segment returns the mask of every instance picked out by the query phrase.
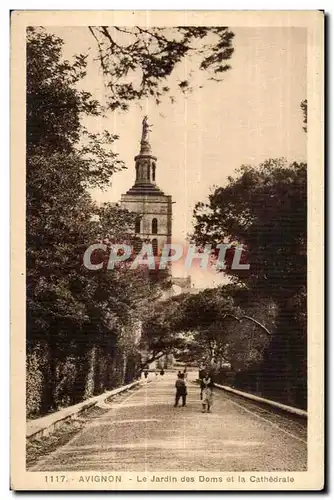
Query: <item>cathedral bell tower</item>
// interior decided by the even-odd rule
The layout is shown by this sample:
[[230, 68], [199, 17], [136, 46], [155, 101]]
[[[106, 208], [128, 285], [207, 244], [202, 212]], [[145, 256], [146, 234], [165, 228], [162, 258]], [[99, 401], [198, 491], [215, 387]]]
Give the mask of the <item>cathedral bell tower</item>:
[[135, 223], [134, 231], [135, 235], [143, 241], [150, 241], [152, 245], [154, 255], [158, 258], [161, 254], [164, 244], [170, 244], [172, 233], [172, 197], [163, 193], [158, 187], [156, 183], [157, 165], [157, 158], [152, 154], [151, 147], [149, 140], [149, 133], [150, 129], [147, 116], [145, 116], [142, 122], [142, 134], [140, 144], [140, 152], [135, 158], [135, 183], [121, 198], [121, 206], [130, 211], [138, 214]]

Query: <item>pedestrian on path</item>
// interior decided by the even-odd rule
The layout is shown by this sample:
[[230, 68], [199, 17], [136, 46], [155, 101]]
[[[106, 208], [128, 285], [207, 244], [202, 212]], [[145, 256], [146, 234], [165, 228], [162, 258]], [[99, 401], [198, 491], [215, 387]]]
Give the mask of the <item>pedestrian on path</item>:
[[184, 379], [184, 374], [181, 373], [178, 377], [175, 384], [176, 389], [175, 402], [174, 407], [177, 407], [179, 402], [180, 398], [182, 398], [182, 406], [185, 407], [186, 405], [187, 388]]
[[213, 402], [213, 382], [212, 377], [211, 377], [206, 373], [201, 381], [201, 391], [202, 407], [202, 411], [203, 413], [207, 412], [211, 412], [211, 410]]

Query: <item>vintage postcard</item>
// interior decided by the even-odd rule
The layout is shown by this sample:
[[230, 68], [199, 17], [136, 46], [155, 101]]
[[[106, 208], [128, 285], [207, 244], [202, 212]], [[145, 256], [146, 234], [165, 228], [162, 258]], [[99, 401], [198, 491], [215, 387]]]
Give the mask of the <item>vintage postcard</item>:
[[11, 17], [11, 253], [12, 257], [11, 344], [11, 488], [15, 490], [203, 491], [216, 490], [321, 490], [324, 486], [324, 292], [324, 11], [93, 11], [13, 11]]

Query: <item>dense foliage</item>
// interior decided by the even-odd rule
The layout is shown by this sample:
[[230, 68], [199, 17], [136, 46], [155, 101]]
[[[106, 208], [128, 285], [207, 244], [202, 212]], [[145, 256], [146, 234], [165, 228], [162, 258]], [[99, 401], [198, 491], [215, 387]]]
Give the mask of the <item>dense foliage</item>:
[[[179, 360], [185, 363], [193, 362], [217, 369], [225, 365], [231, 366], [236, 372], [250, 367], [262, 361], [264, 350], [268, 345], [275, 322], [276, 316], [276, 309], [273, 303], [267, 300], [259, 304], [254, 302], [248, 295], [244, 288], [233, 285], [229, 285], [211, 289], [206, 289], [194, 294], [183, 294], [155, 304], [149, 311], [146, 319], [143, 323], [143, 331], [142, 344], [146, 347], [150, 360], [164, 353], [172, 353]], [[253, 316], [257, 318], [254, 322]]]
[[243, 243], [250, 269], [246, 271], [237, 271], [227, 267], [226, 271], [231, 276], [232, 282], [242, 284], [251, 298], [259, 303], [265, 300], [272, 300], [278, 309], [277, 325], [265, 355], [262, 367], [266, 383], [277, 398], [288, 402], [305, 406], [306, 402], [307, 372], [307, 328], [306, 287], [307, 265], [307, 171], [305, 163], [293, 163], [289, 165], [282, 159], [268, 160], [257, 167], [247, 166], [241, 167], [236, 178], [229, 178], [228, 185], [216, 189], [209, 197], [208, 203], [199, 203], [195, 210], [195, 226], [193, 238], [198, 245], [210, 243], [214, 245], [223, 241]]
[[156, 294], [151, 282], [142, 270], [116, 269], [112, 272], [87, 270], [83, 265], [83, 254], [90, 244], [107, 237], [111, 240], [130, 241], [134, 222], [134, 215], [109, 204], [96, 206], [87, 189], [96, 186], [104, 187], [123, 165], [111, 148], [117, 138], [105, 132], [100, 135], [91, 135], [81, 127], [81, 114], [100, 115], [100, 106], [87, 92], [78, 91], [75, 84], [84, 74], [86, 62], [83, 56], [76, 57], [73, 64], [61, 59], [61, 40], [40, 30], [29, 29], [28, 33], [27, 52], [27, 326], [28, 371], [27, 384], [28, 411], [33, 414], [44, 413], [65, 404], [71, 403], [119, 383], [126, 377], [127, 362], [133, 365], [131, 357], [137, 356], [134, 339], [141, 304]]
[[[144, 326], [145, 338], [148, 346], [156, 353], [168, 347], [179, 359], [188, 362], [196, 361], [212, 367], [219, 376], [220, 368], [225, 365], [231, 368], [233, 376], [230, 382], [244, 389], [257, 392], [265, 396], [291, 404], [306, 407], [307, 401], [307, 306], [306, 302], [307, 252], [307, 169], [304, 163], [287, 164], [283, 159], [268, 160], [256, 167], [244, 166], [239, 169], [235, 178], [230, 177], [226, 186], [217, 188], [210, 196], [207, 203], [197, 203], [194, 215], [195, 221], [192, 239], [197, 246], [211, 244], [213, 248], [222, 242], [243, 245], [245, 255], [244, 259], [250, 266], [248, 270], [235, 270], [231, 265], [231, 252], [226, 253], [226, 272], [230, 278], [230, 284], [218, 288], [201, 291], [197, 294], [185, 294], [165, 302], [158, 312], [153, 309]], [[162, 332], [160, 336], [152, 336], [151, 331]]]
[[[107, 272], [105, 266], [99, 271], [88, 271], [83, 265], [83, 255], [88, 246], [95, 242], [130, 242], [133, 237], [134, 215], [110, 204], [97, 205], [90, 196], [90, 189], [107, 187], [115, 173], [125, 167], [114, 150], [118, 137], [106, 131], [94, 135], [82, 126], [83, 116], [98, 117], [105, 111], [89, 92], [79, 89], [87, 69], [87, 54], [74, 55], [72, 62], [62, 58], [62, 40], [40, 28], [27, 28], [27, 148], [26, 152], [27, 194], [27, 400], [28, 416], [39, 415], [76, 402], [132, 379], [141, 367], [139, 352], [140, 326], [149, 304], [153, 304], [168, 284], [168, 276], [140, 269], [132, 270], [125, 266]], [[109, 109], [127, 109], [130, 102], [150, 96], [157, 100], [170, 92], [166, 80], [185, 56], [195, 58], [199, 64], [199, 69], [217, 77], [230, 67], [225, 63], [232, 55], [232, 33], [226, 28], [132, 28], [91, 27], [90, 31], [96, 41], [101, 67], [107, 83], [106, 88]], [[183, 93], [190, 89], [190, 81], [184, 80], [178, 86]], [[138, 87], [134, 87], [134, 74], [141, 75]]]

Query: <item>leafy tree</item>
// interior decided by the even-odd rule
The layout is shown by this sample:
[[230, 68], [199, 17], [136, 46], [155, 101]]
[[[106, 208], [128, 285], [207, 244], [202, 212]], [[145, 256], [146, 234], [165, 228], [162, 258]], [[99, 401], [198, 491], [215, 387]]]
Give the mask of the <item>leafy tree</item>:
[[27, 87], [26, 91], [27, 103], [27, 152], [28, 158], [32, 147], [36, 152], [36, 146], [45, 147], [49, 151], [70, 151], [74, 143], [78, 142], [80, 131], [80, 113], [90, 114], [96, 116], [101, 112], [98, 102], [89, 94], [76, 88], [76, 83], [85, 76], [86, 62], [87, 57], [83, 55], [75, 56], [73, 63], [62, 59], [62, 40], [40, 29], [27, 27]]
[[[245, 297], [246, 290], [232, 285], [228, 285], [212, 289], [204, 290], [195, 295], [189, 295], [183, 302], [182, 321], [178, 326], [193, 332], [191, 347], [187, 346], [190, 355], [191, 349], [194, 354], [193, 358], [210, 365], [215, 361], [216, 365], [230, 364], [236, 372], [243, 367], [253, 365], [256, 360], [261, 359], [264, 349], [271, 337], [271, 333], [263, 324], [272, 328], [272, 322], [268, 321], [269, 314], [264, 305], [260, 306], [249, 301], [245, 307]], [[253, 320], [254, 315], [258, 320]]]
[[179, 327], [179, 323], [182, 312], [182, 295], [165, 300], [157, 301], [150, 304], [145, 304], [145, 318], [142, 325], [142, 331], [141, 346], [146, 355], [143, 360], [143, 366], [161, 358], [163, 355], [172, 353], [177, 349], [182, 349], [185, 345], [186, 339]]
[[234, 281], [246, 284], [259, 294], [263, 293], [272, 297], [291, 297], [305, 284], [306, 274], [306, 213], [307, 209], [306, 168], [304, 163], [287, 165], [283, 160], [268, 160], [257, 167], [245, 166], [241, 167], [237, 178], [230, 177], [227, 187], [218, 188], [209, 197], [209, 203], [198, 203], [195, 209], [195, 228], [193, 239], [199, 245], [210, 243], [216, 246], [225, 239], [232, 243], [237, 242], [243, 245], [251, 268], [247, 272], [230, 269], [226, 269]]
[[229, 361], [234, 370], [239, 371], [259, 368], [263, 362], [266, 350], [268, 347], [275, 331], [278, 311], [275, 302], [269, 299], [262, 298], [258, 301], [251, 290], [233, 285], [228, 285], [224, 287], [225, 293], [233, 297], [234, 303], [239, 311], [238, 317], [240, 321], [234, 321], [230, 316], [230, 322], [228, 326], [228, 335], [226, 341], [225, 356]]
[[223, 241], [236, 242], [244, 245], [250, 270], [242, 273], [227, 267], [226, 271], [235, 283], [242, 283], [257, 301], [270, 299], [274, 301], [279, 311], [276, 333], [268, 348], [268, 368], [273, 385], [282, 385], [276, 389], [286, 401], [292, 402], [297, 400], [301, 405], [305, 399], [306, 375], [306, 332], [305, 325], [306, 305], [305, 298], [307, 267], [306, 247], [307, 243], [306, 227], [307, 223], [307, 180], [306, 163], [295, 163], [288, 165], [282, 160], [267, 160], [257, 167], [243, 166], [238, 172], [238, 178], [229, 178], [227, 186], [218, 188], [209, 197], [209, 203], [199, 203], [195, 209], [195, 227], [193, 238], [198, 245], [211, 244], [217, 245]]
[[[235, 287], [228, 286], [215, 289], [206, 289], [194, 295], [190, 294], [182, 294], [174, 298], [159, 302], [151, 307], [149, 314], [143, 325], [144, 334], [142, 340], [148, 353], [149, 363], [167, 353], [173, 352], [177, 359], [211, 365], [214, 361], [220, 366], [225, 363], [231, 364], [236, 371], [243, 367], [252, 365], [256, 361], [261, 358], [264, 349], [272, 334], [259, 323], [254, 322], [250, 316], [245, 316], [245, 312], [257, 315], [261, 320], [268, 324], [268, 317], [262, 311], [262, 316], [266, 316], [263, 320], [258, 307], [253, 307], [249, 302], [248, 309], [243, 310], [236, 304], [243, 302], [237, 295]], [[242, 322], [243, 318], [249, 319], [252, 323]], [[243, 340], [242, 358], [240, 356], [240, 349]], [[251, 351], [247, 352], [247, 347], [251, 347]]]
[[[40, 28], [27, 28], [27, 311], [28, 387], [38, 359], [42, 380], [33, 379], [38, 386], [31, 398], [35, 405], [31, 412], [47, 412], [62, 404], [69, 404], [113, 383], [107, 373], [118, 371], [117, 360], [126, 360], [126, 353], [135, 358], [136, 330], [140, 321], [144, 319], [146, 306], [159, 296], [159, 289], [166, 284], [166, 277], [161, 273], [148, 273], [142, 269], [132, 270], [127, 266], [116, 267], [112, 273], [106, 271], [106, 265], [99, 271], [88, 271], [82, 264], [83, 253], [92, 242], [102, 241], [108, 244], [131, 241], [134, 218], [132, 214], [108, 204], [98, 208], [88, 192], [93, 187], [105, 188], [111, 181], [113, 174], [126, 167], [114, 151], [114, 144], [118, 137], [106, 131], [93, 135], [81, 125], [83, 115], [98, 116], [104, 111], [89, 92], [80, 90], [78, 84], [85, 77], [87, 68], [87, 54], [78, 54], [70, 62], [62, 57], [62, 40]], [[185, 56], [197, 59], [200, 69], [217, 77], [230, 68], [225, 62], [232, 56], [232, 33], [226, 27], [212, 28], [134, 28], [131, 33], [127, 28], [90, 27], [90, 30], [98, 44], [100, 62], [106, 81], [110, 109], [127, 109], [129, 102], [152, 95], [157, 101], [170, 91], [166, 80]], [[191, 89], [190, 81], [182, 80], [178, 86], [183, 93]], [[136, 88], [132, 76], [140, 75], [140, 83]], [[94, 368], [97, 357], [99, 361], [98, 369]], [[112, 370], [108, 370], [108, 362], [112, 362]]]
[[143, 333], [142, 342], [148, 354], [144, 364], [151, 362], [165, 354], [176, 353], [177, 357], [184, 356], [186, 352], [189, 358], [198, 360], [205, 355], [213, 357], [214, 346], [217, 339], [216, 331], [212, 327], [212, 322], [218, 322], [224, 313], [231, 310], [231, 300], [222, 300], [215, 290], [207, 290], [195, 295], [184, 294], [152, 304], [148, 310], [146, 319], [143, 323]]
[[[134, 215], [108, 204], [98, 207], [91, 198], [87, 189], [95, 186], [104, 187], [123, 165], [110, 149], [116, 138], [105, 132], [100, 135], [90, 134], [81, 128], [80, 119], [82, 113], [97, 115], [100, 111], [99, 106], [88, 93], [77, 90], [75, 83], [84, 75], [85, 59], [81, 56], [72, 64], [61, 59], [61, 40], [40, 30], [29, 29], [27, 35], [27, 258], [27, 331], [28, 353], [38, 347], [44, 360], [41, 403], [41, 411], [46, 412], [57, 406], [59, 372], [61, 364], [71, 352], [82, 371], [82, 377], [77, 376], [72, 397], [81, 399], [86, 392], [89, 357], [95, 345], [105, 346], [105, 351], [115, 348], [119, 335], [129, 323], [140, 301], [152, 296], [152, 286], [141, 270], [117, 269], [113, 272], [92, 272], [84, 268], [82, 261], [85, 250], [99, 235], [117, 238], [119, 242], [131, 240]], [[84, 136], [86, 141], [79, 141]]]

